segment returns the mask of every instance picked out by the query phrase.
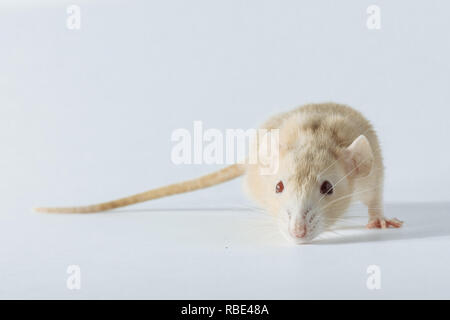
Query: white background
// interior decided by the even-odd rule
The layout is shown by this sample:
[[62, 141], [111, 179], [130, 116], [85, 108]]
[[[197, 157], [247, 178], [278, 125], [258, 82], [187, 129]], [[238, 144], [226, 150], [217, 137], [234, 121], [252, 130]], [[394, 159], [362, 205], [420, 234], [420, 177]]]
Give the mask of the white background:
[[[449, 256], [448, 207], [450, 178], [448, 142], [449, 132], [450, 81], [449, 2], [443, 1], [198, 1], [3, 1], [0, 5], [0, 206], [1, 274], [0, 297], [119, 298], [198, 298], [413, 297], [420, 297], [429, 292], [448, 299], [448, 275], [444, 273]], [[249, 219], [235, 209], [247, 206], [238, 180], [211, 189], [147, 203], [120, 212], [93, 216], [39, 215], [29, 211], [33, 205], [75, 205], [108, 200], [204, 174], [220, 167], [204, 165], [176, 166], [170, 161], [171, 133], [178, 128], [192, 129], [193, 120], [201, 120], [206, 128], [253, 128], [275, 112], [285, 111], [307, 102], [344, 102], [363, 112], [373, 123], [381, 138], [386, 168], [385, 199], [394, 214], [421, 230], [409, 229], [391, 231], [387, 239], [401, 239], [394, 245], [372, 232], [362, 241], [285, 248], [260, 239], [263, 232], [250, 222], [265, 218]], [[385, 263], [386, 274], [400, 280], [375, 296], [365, 288], [366, 266]], [[81, 264], [87, 283], [77, 294], [65, 289], [65, 268], [70, 264]], [[69, 30], [66, 26], [68, 4], [78, 4], [81, 9], [81, 30]], [[366, 8], [373, 3], [381, 8], [381, 30], [368, 30]], [[325, 288], [309, 272], [327, 273]], [[229, 286], [229, 280], [240, 282], [240, 291]], [[408, 275], [421, 280], [408, 286]], [[256, 285], [264, 278], [266, 291]]]

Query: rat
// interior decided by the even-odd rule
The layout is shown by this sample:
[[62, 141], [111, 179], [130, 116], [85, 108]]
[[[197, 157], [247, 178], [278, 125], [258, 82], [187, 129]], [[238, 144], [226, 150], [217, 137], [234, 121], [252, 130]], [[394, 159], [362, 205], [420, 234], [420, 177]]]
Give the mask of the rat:
[[332, 226], [345, 213], [353, 199], [359, 200], [368, 208], [368, 221], [367, 228], [400, 228], [403, 222], [395, 218], [390, 220], [384, 216], [383, 203], [384, 166], [379, 141], [373, 126], [360, 112], [346, 105], [334, 103], [316, 103], [305, 105], [269, 118], [260, 128], [269, 130], [278, 129], [279, 137], [279, 168], [274, 174], [260, 175], [262, 163], [237, 163], [212, 173], [190, 180], [161, 187], [120, 199], [87, 206], [69, 207], [43, 207], [35, 208], [36, 212], [57, 213], [94, 213], [168, 196], [192, 191], [213, 186], [244, 175], [244, 189], [251, 199], [266, 211], [275, 217], [281, 232], [286, 238], [296, 243], [307, 243]]

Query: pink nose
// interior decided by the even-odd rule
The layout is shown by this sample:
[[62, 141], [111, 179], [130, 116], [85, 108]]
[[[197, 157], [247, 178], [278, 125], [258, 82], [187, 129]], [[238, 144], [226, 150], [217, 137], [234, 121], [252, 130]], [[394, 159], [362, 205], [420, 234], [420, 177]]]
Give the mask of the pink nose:
[[293, 237], [297, 238], [301, 238], [305, 237], [307, 232], [306, 225], [302, 225], [304, 226], [299, 226], [294, 229], [296, 230], [291, 230], [290, 232]]

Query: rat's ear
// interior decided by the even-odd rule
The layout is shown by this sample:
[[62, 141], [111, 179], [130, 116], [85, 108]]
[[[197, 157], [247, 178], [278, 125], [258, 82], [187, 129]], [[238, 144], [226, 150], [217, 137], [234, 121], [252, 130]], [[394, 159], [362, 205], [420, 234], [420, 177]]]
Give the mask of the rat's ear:
[[372, 169], [373, 164], [374, 160], [372, 150], [369, 142], [364, 135], [360, 135], [353, 141], [351, 145], [344, 150], [342, 158], [343, 158], [345, 164], [346, 171], [349, 177], [358, 178], [365, 177], [369, 175]]

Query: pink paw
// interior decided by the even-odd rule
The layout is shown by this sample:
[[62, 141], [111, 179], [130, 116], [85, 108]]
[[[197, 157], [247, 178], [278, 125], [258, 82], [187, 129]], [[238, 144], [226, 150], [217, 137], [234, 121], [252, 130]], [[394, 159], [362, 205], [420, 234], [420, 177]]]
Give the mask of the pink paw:
[[395, 218], [391, 219], [389, 219], [382, 217], [384, 218], [376, 218], [372, 220], [365, 226], [369, 229], [375, 228], [379, 228], [383, 229], [391, 227], [395, 228], [399, 228], [402, 226], [403, 222]]

